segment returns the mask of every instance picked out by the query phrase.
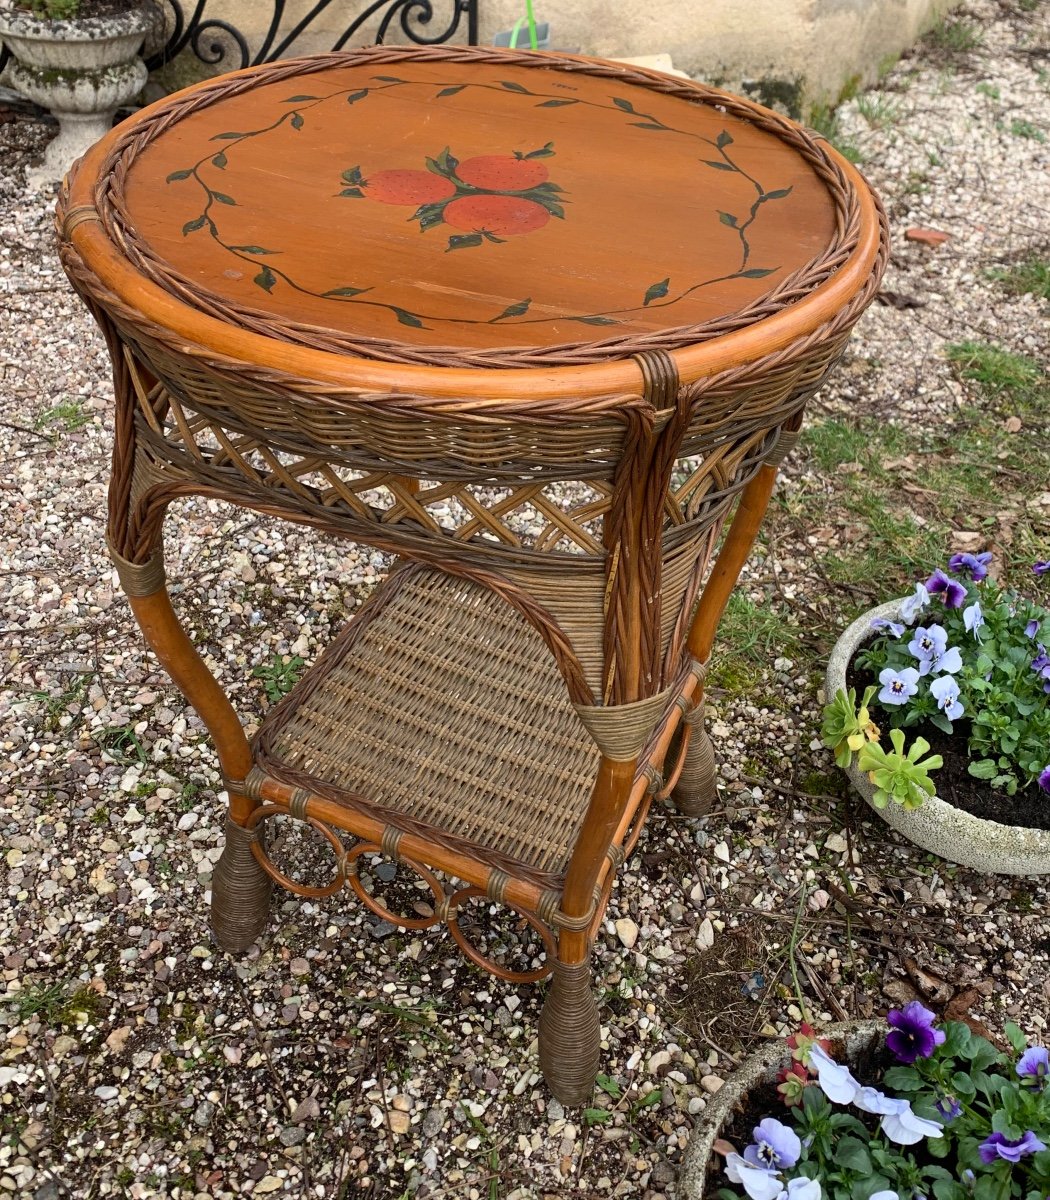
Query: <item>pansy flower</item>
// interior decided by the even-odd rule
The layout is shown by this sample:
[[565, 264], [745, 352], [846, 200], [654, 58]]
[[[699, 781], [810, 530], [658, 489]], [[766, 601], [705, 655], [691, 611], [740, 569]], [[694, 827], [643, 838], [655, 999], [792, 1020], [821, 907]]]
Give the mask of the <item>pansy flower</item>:
[[1044, 691], [1050, 694], [1050, 656], [1047, 655], [1045, 647], [1042, 643], [1037, 643], [1037, 656], [1031, 661], [1031, 668], [1043, 681]]
[[890, 1010], [887, 1019], [892, 1031], [886, 1037], [886, 1046], [900, 1062], [911, 1065], [919, 1058], [929, 1057], [937, 1046], [943, 1044], [947, 1037], [944, 1031], [934, 1028], [935, 1014], [917, 1001], [912, 1001], [902, 1009]]
[[725, 1171], [730, 1181], [741, 1185], [750, 1200], [778, 1200], [783, 1190], [781, 1182], [776, 1173], [763, 1167], [756, 1167], [738, 1154], [732, 1153], [727, 1155]]
[[[1035, 1046], [1027, 1049], [1016, 1064], [1016, 1072], [1023, 1082], [1042, 1090], [1050, 1073], [1050, 1055], [1045, 1047]], [[1050, 773], [1050, 766], [1046, 769]]]
[[833, 1059], [817, 1044], [810, 1049], [810, 1067], [817, 1071], [818, 1085], [828, 1099], [837, 1104], [847, 1104], [852, 1103], [861, 1086], [846, 1067]]
[[886, 618], [879, 617], [872, 620], [871, 624], [871, 628], [878, 632], [886, 632], [890, 634], [895, 638], [900, 638], [903, 634], [905, 630], [905, 626], [898, 622], [892, 621]]
[[1027, 1130], [1020, 1138], [1010, 1139], [1002, 1133], [993, 1133], [978, 1146], [978, 1153], [983, 1163], [990, 1164], [999, 1159], [1015, 1164], [1022, 1158], [1043, 1151], [1046, 1147], [1032, 1130]]
[[900, 605], [900, 615], [905, 622], [910, 625], [916, 620], [920, 612], [930, 604], [930, 595], [925, 585], [917, 582], [913, 595], [906, 598]]
[[1041, 623], [1037, 618], [1032, 618], [1027, 622], [1025, 629], [1025, 635], [1033, 640], [1039, 632]]
[[966, 589], [961, 583], [948, 577], [944, 572], [937, 569], [925, 583], [926, 590], [931, 596], [939, 595], [947, 608], [960, 608], [966, 601]]
[[992, 554], [989, 550], [975, 555], [968, 553], [960, 553], [952, 555], [948, 563], [949, 570], [959, 574], [967, 572], [975, 583], [983, 581], [988, 575], [987, 565], [991, 560]]
[[944, 672], [954, 673], [962, 669], [962, 658], [957, 647], [947, 647], [947, 633], [942, 626], [936, 624], [926, 627], [917, 627], [907, 648], [919, 662], [919, 675]]
[[1045, 561], [1038, 561], [1033, 564], [1032, 568], [1032, 572], [1037, 575], [1042, 575], [1050, 573], [1050, 560]]
[[943, 1137], [943, 1127], [937, 1123], [919, 1116], [914, 1112], [909, 1101], [904, 1099], [894, 1100], [887, 1099], [892, 1106], [892, 1110], [881, 1117], [880, 1128], [888, 1139], [900, 1145], [913, 1145], [923, 1140]]
[[879, 701], [884, 704], [895, 705], [904, 705], [918, 691], [919, 671], [914, 668], [905, 668], [898, 672], [888, 667], [880, 671], [879, 680], [882, 686], [878, 696]]
[[1038, 786], [1047, 793], [1050, 793], [1050, 765], [1047, 765], [1038, 776]]
[[743, 1155], [744, 1159], [753, 1166], [775, 1171], [783, 1170], [795, 1166], [802, 1152], [801, 1140], [792, 1129], [775, 1118], [766, 1118], [753, 1129], [753, 1143], [746, 1148]]
[[930, 687], [931, 694], [949, 721], [953, 721], [962, 716], [965, 710], [963, 705], [959, 699], [959, 685], [952, 675], [942, 675], [933, 681]]
[[980, 640], [980, 629], [985, 623], [985, 622], [979, 601], [974, 603], [963, 610], [963, 616], [964, 626], [967, 631], [972, 633], [977, 640]]
[[949, 1094], [942, 1097], [935, 1103], [934, 1107], [943, 1120], [948, 1123], [960, 1116], [963, 1111], [962, 1105], [954, 1095]]

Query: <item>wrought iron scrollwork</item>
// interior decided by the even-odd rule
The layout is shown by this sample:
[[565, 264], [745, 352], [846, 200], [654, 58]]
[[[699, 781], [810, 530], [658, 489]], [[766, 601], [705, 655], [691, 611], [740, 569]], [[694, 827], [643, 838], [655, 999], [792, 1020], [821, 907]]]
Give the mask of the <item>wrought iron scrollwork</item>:
[[[295, 42], [331, 4], [333, 0], [318, 0], [291, 28], [284, 32], [285, 0], [275, 0], [266, 33], [257, 49], [253, 52], [244, 34], [227, 20], [204, 15], [209, 0], [196, 0], [188, 17], [180, 0], [155, 0], [165, 11], [167, 35], [164, 45], [144, 61], [151, 71], [165, 64], [187, 49], [205, 64], [233, 70], [276, 60], [289, 55]], [[332, 45], [333, 50], [342, 50], [355, 35], [374, 27], [370, 42], [382, 43], [395, 25], [409, 41], [422, 45], [441, 44], [454, 38], [465, 24], [467, 44], [476, 45], [478, 37], [478, 0], [375, 0], [365, 5]], [[435, 22], [435, 12], [448, 9], [446, 23]]]

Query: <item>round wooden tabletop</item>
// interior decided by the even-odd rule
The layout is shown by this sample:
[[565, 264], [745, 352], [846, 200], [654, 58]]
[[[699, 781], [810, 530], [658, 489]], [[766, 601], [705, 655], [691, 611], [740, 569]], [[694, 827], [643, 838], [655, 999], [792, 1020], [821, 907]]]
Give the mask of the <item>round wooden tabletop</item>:
[[790, 326], [816, 325], [844, 303], [869, 275], [879, 236], [874, 207], [861, 178], [822, 144], [766, 109], [695, 84], [595, 60], [465, 49], [376, 49], [273, 64], [199, 85], [145, 110], [120, 126], [92, 153], [72, 185], [70, 205], [93, 205], [102, 225], [81, 249], [86, 267], [103, 270], [103, 259], [123, 259], [121, 294], [132, 304], [136, 275], [146, 290], [165, 292], [214, 343], [216, 322], [230, 331], [319, 351], [383, 362], [455, 368], [568, 367], [617, 361], [646, 348], [692, 348], [791, 313]]

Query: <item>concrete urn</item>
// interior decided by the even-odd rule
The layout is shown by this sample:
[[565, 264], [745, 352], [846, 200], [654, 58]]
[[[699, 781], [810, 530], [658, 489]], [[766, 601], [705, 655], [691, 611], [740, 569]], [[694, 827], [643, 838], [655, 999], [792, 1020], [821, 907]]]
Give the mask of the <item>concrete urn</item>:
[[35, 187], [60, 181], [74, 160], [110, 130], [116, 110], [139, 93], [147, 80], [147, 67], [138, 55], [152, 20], [145, 5], [135, 4], [113, 15], [48, 20], [17, 9], [0, 12], [0, 38], [12, 54], [7, 74], [12, 86], [29, 99], [47, 109], [59, 120], [59, 132], [46, 149], [42, 165], [29, 172], [28, 182]]
[[[1012, 826], [975, 816], [955, 807], [939, 797], [933, 797], [915, 809], [907, 810], [892, 802], [880, 809], [874, 805], [874, 786], [857, 765], [855, 754], [847, 773], [855, 790], [883, 820], [920, 848], [947, 860], [982, 872], [1017, 875], [1050, 873], [1050, 831]], [[853, 657], [873, 635], [872, 624], [876, 619], [899, 620], [903, 599], [888, 602], [865, 613], [846, 629], [831, 652], [826, 677], [826, 694], [829, 699], [847, 686], [847, 673]]]
[[[688, 1143], [677, 1182], [680, 1200], [707, 1200], [721, 1186], [730, 1186], [724, 1174], [724, 1160], [714, 1149], [715, 1142], [725, 1137], [735, 1118], [746, 1110], [753, 1092], [764, 1086], [770, 1089], [776, 1082], [778, 1072], [792, 1061], [791, 1053], [784, 1041], [775, 1040], [749, 1055], [730, 1076], [724, 1085], [709, 1101], [700, 1116]], [[831, 1041], [831, 1056], [853, 1067], [859, 1057], [874, 1050], [888, 1028], [882, 1020], [863, 1020], [853, 1024], [839, 1023], [820, 1030], [820, 1036]], [[787, 1120], [778, 1102], [761, 1115]]]

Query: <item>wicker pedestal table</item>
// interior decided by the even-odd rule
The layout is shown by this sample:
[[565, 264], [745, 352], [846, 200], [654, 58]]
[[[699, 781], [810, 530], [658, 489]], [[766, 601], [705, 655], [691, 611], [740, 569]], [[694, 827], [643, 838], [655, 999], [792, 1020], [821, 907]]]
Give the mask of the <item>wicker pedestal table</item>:
[[[714, 752], [703, 725], [703, 680], [720, 616], [760, 524], [779, 463], [796, 438], [806, 400], [824, 379], [877, 286], [886, 255], [885, 222], [864, 180], [827, 145], [761, 107], [690, 82], [590, 59], [469, 49], [380, 48], [266, 65], [201, 84], [141, 111], [96, 146], [69, 176], [57, 213], [64, 267], [103, 329], [113, 358], [117, 400], [108, 546], [147, 642], [210, 728], [230, 793], [225, 849], [213, 876], [213, 930], [222, 947], [242, 951], [263, 931], [273, 880], [301, 894], [330, 895], [345, 884], [383, 917], [414, 929], [444, 920], [473, 961], [513, 980], [551, 976], [540, 1026], [541, 1065], [554, 1094], [570, 1104], [587, 1099], [599, 1061], [599, 1018], [591, 985], [590, 950], [618, 868], [637, 840], [654, 796], [700, 815], [715, 795]], [[218, 498], [395, 553], [398, 569], [248, 742], [223, 689], [203, 664], [168, 601], [160, 539], [167, 505], [189, 494]], [[456, 914], [478, 896], [513, 907], [548, 948], [545, 962], [517, 974], [468, 942]], [[335, 857], [331, 883], [309, 889], [280, 870], [267, 852], [272, 817], [305, 821], [329, 840]], [[431, 907], [393, 914], [361, 882], [362, 855], [397, 857], [430, 885]]]

